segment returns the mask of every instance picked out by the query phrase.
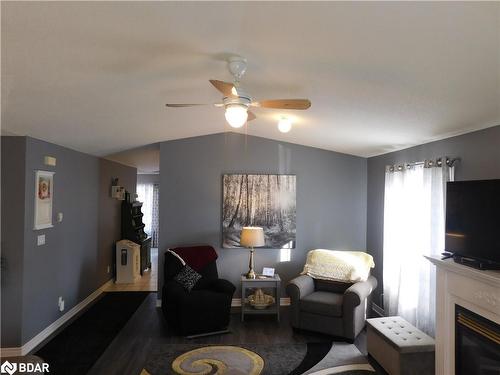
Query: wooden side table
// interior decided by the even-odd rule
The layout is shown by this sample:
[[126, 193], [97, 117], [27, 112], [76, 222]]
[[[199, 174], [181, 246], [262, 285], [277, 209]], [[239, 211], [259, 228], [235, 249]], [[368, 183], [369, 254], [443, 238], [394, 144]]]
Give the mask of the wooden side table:
[[[241, 310], [241, 320], [244, 321], [245, 315], [252, 314], [275, 314], [279, 323], [280, 317], [280, 286], [281, 280], [278, 274], [275, 274], [274, 277], [268, 277], [260, 279], [259, 278], [253, 279], [247, 279], [245, 275], [241, 275], [241, 285], [242, 295], [241, 299], [242, 303]], [[250, 304], [246, 302], [246, 299], [250, 293], [246, 294], [248, 289], [258, 289], [269, 288], [274, 290], [275, 303], [267, 308], [262, 310], [253, 308]]]

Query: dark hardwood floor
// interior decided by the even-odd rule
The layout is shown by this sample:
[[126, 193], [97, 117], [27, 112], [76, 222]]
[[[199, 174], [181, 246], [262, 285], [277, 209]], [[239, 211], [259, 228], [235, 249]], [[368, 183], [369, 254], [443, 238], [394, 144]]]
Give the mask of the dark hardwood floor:
[[[183, 337], [172, 335], [165, 322], [160, 309], [156, 307], [156, 293], [151, 293], [129, 321], [90, 370], [89, 374], [96, 375], [139, 375], [147, 360], [148, 355], [156, 345], [165, 344], [223, 344], [227, 345], [250, 344], [267, 344], [309, 342], [329, 342], [333, 340], [330, 336], [305, 332], [294, 331], [290, 326], [288, 315], [288, 308], [283, 306], [281, 320], [278, 324], [274, 316], [249, 316], [247, 321], [241, 322], [237, 309], [233, 314], [230, 327], [231, 333], [188, 340]], [[363, 331], [354, 343], [362, 353], [366, 355], [366, 335]]]

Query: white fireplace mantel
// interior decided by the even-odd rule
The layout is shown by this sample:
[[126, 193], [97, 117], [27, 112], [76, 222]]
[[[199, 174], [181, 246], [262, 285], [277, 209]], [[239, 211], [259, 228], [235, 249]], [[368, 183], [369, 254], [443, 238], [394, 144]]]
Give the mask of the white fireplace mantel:
[[443, 375], [455, 374], [455, 305], [459, 305], [500, 325], [500, 271], [483, 271], [455, 263], [452, 259], [442, 260], [438, 257], [425, 257], [437, 267], [436, 278], [436, 375]]

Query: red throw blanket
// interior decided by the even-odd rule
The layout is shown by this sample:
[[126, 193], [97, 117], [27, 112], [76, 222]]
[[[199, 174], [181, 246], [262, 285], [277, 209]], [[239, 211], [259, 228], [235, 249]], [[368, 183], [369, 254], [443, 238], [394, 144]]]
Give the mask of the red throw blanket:
[[182, 247], [174, 248], [170, 249], [180, 256], [191, 268], [198, 272], [202, 270], [206, 266], [210, 263], [216, 260], [218, 256], [215, 250], [212, 246], [194, 246], [190, 247]]

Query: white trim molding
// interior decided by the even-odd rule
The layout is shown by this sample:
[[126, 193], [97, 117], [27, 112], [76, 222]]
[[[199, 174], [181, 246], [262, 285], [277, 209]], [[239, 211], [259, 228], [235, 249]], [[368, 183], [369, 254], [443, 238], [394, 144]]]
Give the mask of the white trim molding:
[[92, 302], [105, 291], [105, 289], [113, 283], [113, 279], [110, 279], [104, 284], [55, 321], [20, 347], [16, 347], [0, 348], [1, 357], [24, 356], [28, 354], [41, 343], [53, 334], [61, 327], [70, 320]]

